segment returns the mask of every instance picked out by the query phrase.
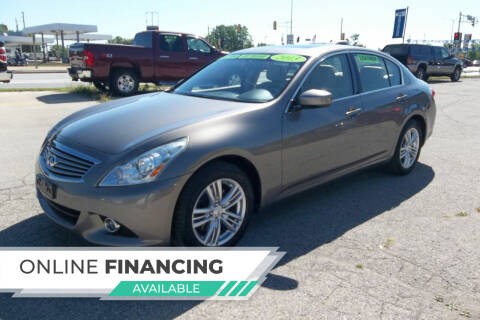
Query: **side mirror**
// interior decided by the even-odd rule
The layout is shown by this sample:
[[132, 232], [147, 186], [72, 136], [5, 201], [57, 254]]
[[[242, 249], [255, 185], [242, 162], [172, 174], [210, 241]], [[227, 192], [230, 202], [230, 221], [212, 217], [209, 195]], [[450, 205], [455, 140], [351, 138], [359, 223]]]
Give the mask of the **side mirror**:
[[326, 107], [332, 104], [332, 94], [326, 90], [311, 89], [304, 92], [300, 95], [298, 100], [299, 104], [303, 107]]
[[450, 53], [449, 58], [455, 58], [456, 57], [455, 54], [451, 54]]

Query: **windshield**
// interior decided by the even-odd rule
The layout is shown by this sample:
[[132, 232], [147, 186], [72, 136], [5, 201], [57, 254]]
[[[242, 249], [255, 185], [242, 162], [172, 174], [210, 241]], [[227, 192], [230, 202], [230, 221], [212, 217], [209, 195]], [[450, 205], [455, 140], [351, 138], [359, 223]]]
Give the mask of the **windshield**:
[[267, 102], [279, 96], [300, 68], [305, 62], [307, 58], [303, 56], [294, 54], [231, 54], [222, 58], [200, 71], [175, 89], [173, 93], [216, 99], [246, 102]]

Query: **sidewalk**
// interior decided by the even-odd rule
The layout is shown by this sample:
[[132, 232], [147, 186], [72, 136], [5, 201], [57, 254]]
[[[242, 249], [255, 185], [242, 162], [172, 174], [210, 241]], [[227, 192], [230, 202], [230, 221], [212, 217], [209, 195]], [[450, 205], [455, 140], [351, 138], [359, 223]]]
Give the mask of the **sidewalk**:
[[67, 69], [70, 65], [62, 64], [57, 65], [59, 66], [53, 65], [45, 65], [41, 64], [37, 65], [31, 64], [32, 65], [22, 66], [9, 66], [7, 69], [15, 74], [40, 73], [67, 73]]

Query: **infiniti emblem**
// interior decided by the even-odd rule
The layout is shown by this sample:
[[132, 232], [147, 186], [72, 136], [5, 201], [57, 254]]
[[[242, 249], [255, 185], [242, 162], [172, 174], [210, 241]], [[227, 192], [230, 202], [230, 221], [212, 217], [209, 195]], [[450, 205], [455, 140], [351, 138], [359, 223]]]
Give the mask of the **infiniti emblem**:
[[46, 151], [45, 158], [46, 162], [49, 167], [55, 167], [57, 163], [57, 158], [52, 153], [49, 146], [48, 148], [47, 146]]

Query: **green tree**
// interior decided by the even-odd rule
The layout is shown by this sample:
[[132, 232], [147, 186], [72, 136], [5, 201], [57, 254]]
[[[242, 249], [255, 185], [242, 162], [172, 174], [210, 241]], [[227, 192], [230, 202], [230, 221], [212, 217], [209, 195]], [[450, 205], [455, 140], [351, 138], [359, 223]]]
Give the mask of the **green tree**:
[[360, 34], [356, 33], [357, 34], [353, 34], [349, 37], [348, 41], [350, 45], [361, 47], [365, 47], [359, 40]]
[[133, 39], [128, 39], [118, 36], [117, 36], [111, 40], [108, 40], [108, 43], [113, 44], [126, 44], [128, 45], [132, 43]]
[[64, 57], [68, 57], [68, 49], [66, 48], [62, 48], [62, 46], [60, 45], [52, 45], [50, 51], [52, 55], [58, 58]]
[[8, 26], [2, 23], [0, 25], [0, 33], [5, 33], [9, 31]]
[[248, 31], [248, 27], [241, 25], [219, 25], [214, 28], [206, 38], [211, 44], [216, 46], [224, 50], [230, 51], [234, 51], [246, 48], [252, 47], [253, 45], [251, 36]]

